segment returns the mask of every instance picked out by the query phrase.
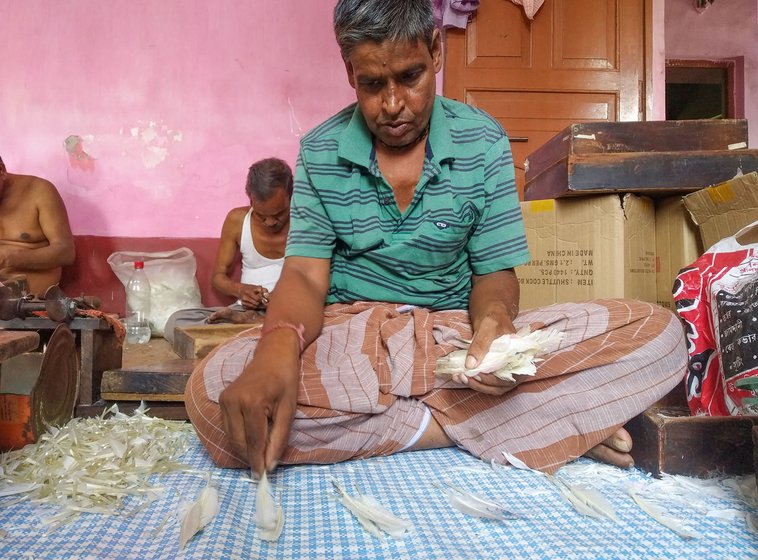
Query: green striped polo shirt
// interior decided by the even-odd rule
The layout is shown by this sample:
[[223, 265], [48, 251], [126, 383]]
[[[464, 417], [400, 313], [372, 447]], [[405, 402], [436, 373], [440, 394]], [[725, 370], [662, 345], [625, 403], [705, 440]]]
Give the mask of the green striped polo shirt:
[[392, 188], [379, 171], [371, 135], [357, 104], [352, 104], [302, 137], [296, 170], [286, 255], [331, 259], [331, 278], [326, 303], [377, 301], [410, 304], [436, 309], [467, 309], [473, 274], [482, 275], [514, 267], [529, 260], [508, 139], [498, 121], [476, 108], [437, 95], [433, 108], [423, 170], [410, 205], [402, 215], [395, 204]]

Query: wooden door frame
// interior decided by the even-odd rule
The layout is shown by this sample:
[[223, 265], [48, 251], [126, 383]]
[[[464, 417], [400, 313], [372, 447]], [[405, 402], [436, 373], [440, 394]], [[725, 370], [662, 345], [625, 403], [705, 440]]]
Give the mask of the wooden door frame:
[[[654, 111], [654, 81], [653, 77], [654, 71], [654, 64], [653, 55], [654, 51], [653, 40], [654, 19], [653, 0], [644, 0], [644, 78], [645, 82], [644, 87], [645, 102], [640, 104], [640, 108], [645, 108], [640, 119], [644, 121], [653, 119]], [[654, 0], [658, 2], [660, 2], [664, 0]], [[661, 25], [662, 30], [664, 25]]]

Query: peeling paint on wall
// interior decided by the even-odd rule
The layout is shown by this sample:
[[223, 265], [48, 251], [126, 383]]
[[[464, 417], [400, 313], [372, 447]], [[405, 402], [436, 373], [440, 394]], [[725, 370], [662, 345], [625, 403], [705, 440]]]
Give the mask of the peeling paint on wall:
[[[145, 168], [151, 169], [155, 168], [165, 161], [170, 155], [169, 148], [171, 144], [182, 141], [183, 135], [181, 131], [174, 130], [166, 124], [156, 122], [152, 121], [138, 121], [136, 125], [129, 127], [128, 135], [136, 145], [142, 162]], [[124, 134], [123, 128], [120, 134]]]
[[[262, 9], [256, 3], [237, 0], [206, 2], [135, 0], [120, 2], [67, 1], [65, 10], [51, 11], [49, 0], [0, 1], [3, 39], [0, 43], [3, 83], [0, 89], [0, 138], [13, 138], [12, 146], [4, 147], [15, 168], [51, 180], [63, 195], [74, 234], [146, 237], [217, 237], [229, 208], [245, 204], [244, 185], [248, 165], [259, 159], [276, 155], [295, 165], [300, 137], [356, 98], [349, 86], [332, 31], [333, 0], [279, 0]], [[34, 60], [36, 72], [29, 72], [29, 60]]]
[[85, 150], [84, 145], [85, 141], [81, 136], [75, 135], [69, 135], [64, 141], [64, 146], [68, 156], [69, 165], [73, 168], [77, 168], [86, 171], [92, 172], [95, 168], [95, 160]]

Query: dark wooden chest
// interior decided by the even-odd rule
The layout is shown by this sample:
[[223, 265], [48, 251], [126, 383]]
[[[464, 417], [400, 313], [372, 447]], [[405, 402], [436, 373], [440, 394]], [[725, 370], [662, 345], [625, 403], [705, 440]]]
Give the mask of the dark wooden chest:
[[686, 193], [731, 179], [739, 172], [746, 173], [758, 170], [758, 150], [748, 149], [747, 120], [711, 120], [579, 123], [569, 126], [527, 157], [525, 168], [524, 200], [536, 200], [608, 192], [638, 192], [650, 196]]

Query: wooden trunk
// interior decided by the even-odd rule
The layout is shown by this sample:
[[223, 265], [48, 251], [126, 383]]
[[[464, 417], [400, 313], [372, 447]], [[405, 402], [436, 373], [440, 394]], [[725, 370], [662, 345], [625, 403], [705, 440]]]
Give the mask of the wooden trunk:
[[524, 200], [548, 199], [581, 194], [594, 194], [604, 192], [636, 192], [651, 195], [665, 195], [689, 192], [730, 179], [740, 170], [745, 174], [758, 169], [758, 150], [747, 149], [747, 122], [743, 120], [694, 120], [690, 121], [608, 122], [572, 124], [528, 156], [526, 163]]
[[742, 475], [754, 472], [754, 456], [753, 431], [758, 424], [758, 416], [691, 416], [688, 407], [654, 406], [629, 422], [626, 426], [634, 442], [632, 453], [637, 466], [657, 476], [662, 473], [707, 477], [717, 473], [732, 475]]

